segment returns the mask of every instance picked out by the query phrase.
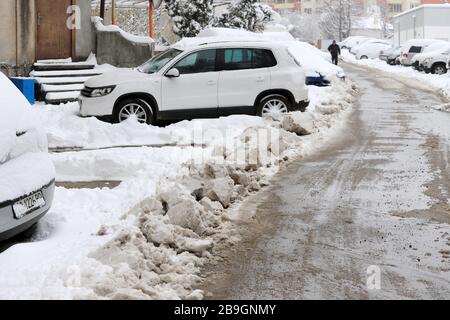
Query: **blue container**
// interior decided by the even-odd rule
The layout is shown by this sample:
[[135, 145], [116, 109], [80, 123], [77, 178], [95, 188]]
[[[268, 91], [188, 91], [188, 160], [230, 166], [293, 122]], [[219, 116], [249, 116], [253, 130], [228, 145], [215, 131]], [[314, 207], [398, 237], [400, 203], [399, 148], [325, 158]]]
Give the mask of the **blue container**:
[[314, 76], [316, 77], [310, 76], [306, 77], [306, 85], [309, 85], [321, 87], [325, 87], [330, 85], [330, 81], [327, 80], [324, 76], [320, 75], [321, 76]]
[[22, 93], [24, 95], [31, 105], [35, 104], [35, 83], [34, 79], [30, 78], [16, 77], [12, 77], [11, 80], [15, 85]]

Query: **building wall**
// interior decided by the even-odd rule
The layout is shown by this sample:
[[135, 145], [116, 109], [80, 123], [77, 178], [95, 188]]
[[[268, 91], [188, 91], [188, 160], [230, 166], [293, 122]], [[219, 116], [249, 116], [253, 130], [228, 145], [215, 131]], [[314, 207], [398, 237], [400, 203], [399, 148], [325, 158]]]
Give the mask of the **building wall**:
[[76, 60], [85, 60], [90, 54], [93, 50], [94, 39], [94, 32], [92, 27], [91, 16], [91, 0], [77, 0], [77, 4], [81, 10], [81, 29], [76, 30]]
[[16, 9], [15, 0], [0, 0], [0, 12], [2, 13], [2, 17], [0, 20], [0, 37], [1, 41], [0, 50], [0, 63], [15, 64], [16, 56]]
[[450, 41], [450, 5], [449, 8], [435, 8], [425, 7], [425, 18], [424, 37], [428, 38], [439, 39], [447, 41]]
[[401, 44], [408, 40], [416, 38], [424, 38], [450, 40], [450, 8], [436, 8], [422, 7], [394, 18], [394, 44]]
[[[0, 63], [7, 64], [2, 68], [7, 69], [2, 71], [13, 74], [25, 75], [27, 70], [34, 61], [35, 55], [35, 21], [34, 0], [0, 0], [0, 11], [2, 14], [2, 19], [0, 19]], [[17, 68], [19, 66], [22, 68]]]
[[18, 58], [17, 65], [32, 65], [35, 60], [36, 31], [35, 27], [36, 21], [35, 0], [17, 0], [18, 8], [18, 21], [17, 26], [18, 30], [17, 35], [18, 47], [17, 45], [18, 54]]
[[[2, 17], [0, 21], [0, 63], [4, 72], [8, 72], [12, 74], [26, 75], [31, 66], [35, 62], [36, 44], [36, 19], [35, 0], [0, 0], [0, 10]], [[75, 47], [76, 58], [81, 60], [87, 58], [92, 51], [93, 45], [93, 35], [91, 19], [91, 5], [90, 0], [77, 0], [77, 5], [79, 5], [81, 10], [81, 29], [76, 30], [76, 49]]]

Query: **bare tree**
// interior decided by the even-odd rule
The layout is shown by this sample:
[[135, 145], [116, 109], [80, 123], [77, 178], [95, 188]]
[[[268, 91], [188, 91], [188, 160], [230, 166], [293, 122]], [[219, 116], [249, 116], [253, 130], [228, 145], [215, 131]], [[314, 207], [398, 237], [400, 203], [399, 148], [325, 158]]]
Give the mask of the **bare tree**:
[[390, 26], [391, 18], [390, 20], [389, 14], [388, 5], [386, 0], [379, 0], [378, 3], [379, 10], [380, 14], [380, 20], [382, 31], [382, 33], [383, 37], [387, 37], [392, 32]]
[[321, 15], [319, 19], [319, 25], [324, 37], [331, 39], [337, 39], [340, 41], [349, 36], [352, 26], [352, 19], [353, 15], [352, 4], [352, 0], [324, 0], [324, 7]]

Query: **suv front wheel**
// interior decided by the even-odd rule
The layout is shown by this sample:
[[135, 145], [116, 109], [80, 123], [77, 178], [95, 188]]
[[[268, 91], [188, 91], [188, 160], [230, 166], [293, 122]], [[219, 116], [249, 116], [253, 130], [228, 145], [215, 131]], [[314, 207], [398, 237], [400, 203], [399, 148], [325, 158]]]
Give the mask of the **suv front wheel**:
[[155, 121], [153, 111], [150, 105], [145, 101], [141, 99], [137, 98], [128, 98], [120, 101], [115, 109], [114, 114], [114, 123], [120, 123], [130, 119], [134, 119], [140, 123], [152, 125]]
[[285, 96], [278, 94], [275, 94], [264, 97], [259, 103], [257, 109], [257, 115], [262, 117], [283, 114], [288, 113], [291, 108], [291, 104], [289, 100]]

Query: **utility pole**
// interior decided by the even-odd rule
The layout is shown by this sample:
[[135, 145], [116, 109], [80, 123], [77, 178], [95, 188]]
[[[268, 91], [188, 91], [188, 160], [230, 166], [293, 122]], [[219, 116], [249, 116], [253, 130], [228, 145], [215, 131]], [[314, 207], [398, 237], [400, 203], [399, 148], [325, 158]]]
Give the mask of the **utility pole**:
[[105, 17], [105, 1], [107, 0], [101, 0], [100, 5], [100, 16], [103, 20]]

